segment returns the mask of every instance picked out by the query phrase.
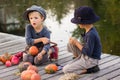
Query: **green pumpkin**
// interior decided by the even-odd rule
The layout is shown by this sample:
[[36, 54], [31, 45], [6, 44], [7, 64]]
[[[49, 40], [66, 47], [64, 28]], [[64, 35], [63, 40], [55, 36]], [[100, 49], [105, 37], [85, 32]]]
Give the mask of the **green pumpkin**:
[[31, 62], [21, 62], [18, 66], [19, 71], [20, 73], [24, 71], [25, 70], [27, 70], [28, 66], [33, 64], [29, 63]]

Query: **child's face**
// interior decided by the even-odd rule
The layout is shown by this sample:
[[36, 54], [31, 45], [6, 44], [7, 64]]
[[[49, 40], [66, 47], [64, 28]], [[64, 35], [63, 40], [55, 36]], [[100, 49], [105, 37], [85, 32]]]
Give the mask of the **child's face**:
[[44, 19], [44, 17], [38, 12], [34, 11], [34, 12], [29, 13], [28, 18], [29, 16], [29, 20], [31, 24], [34, 28], [36, 27], [40, 27]]
[[84, 28], [85, 25], [83, 24], [79, 24], [77, 25], [81, 28]]

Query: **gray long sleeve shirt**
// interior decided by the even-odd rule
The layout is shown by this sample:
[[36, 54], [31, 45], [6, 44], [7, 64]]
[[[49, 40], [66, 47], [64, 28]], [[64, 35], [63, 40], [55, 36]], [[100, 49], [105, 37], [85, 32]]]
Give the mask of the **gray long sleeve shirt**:
[[[45, 37], [49, 38], [50, 40], [50, 31], [46, 28], [48, 27], [43, 27], [43, 28], [40, 32], [36, 33], [36, 32], [32, 26], [32, 24], [31, 26], [30, 24], [26, 26], [25, 36], [27, 45], [34, 45], [38, 47], [38, 48], [42, 46], [43, 44], [44, 43], [40, 42], [36, 44], [34, 44], [34, 39]], [[47, 53], [50, 47], [50, 44], [47, 44], [43, 46], [43, 48]]]

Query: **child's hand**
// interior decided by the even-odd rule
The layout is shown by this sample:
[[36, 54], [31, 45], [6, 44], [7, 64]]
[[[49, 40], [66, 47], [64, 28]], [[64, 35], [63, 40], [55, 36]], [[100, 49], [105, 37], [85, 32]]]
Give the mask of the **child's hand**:
[[43, 45], [44, 44], [46, 44], [50, 42], [51, 41], [47, 38], [46, 37], [42, 38]]
[[69, 43], [75, 45], [76, 45], [77, 41], [78, 43], [77, 39], [71, 37], [69, 40]]
[[38, 60], [42, 60], [43, 55], [40, 53], [37, 55]]

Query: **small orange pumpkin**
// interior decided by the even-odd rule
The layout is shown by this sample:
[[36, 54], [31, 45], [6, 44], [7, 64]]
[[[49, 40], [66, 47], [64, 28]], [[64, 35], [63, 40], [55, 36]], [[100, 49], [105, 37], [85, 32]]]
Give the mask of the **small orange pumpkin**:
[[37, 55], [39, 50], [38, 49], [36, 46], [31, 46], [29, 49], [29, 53], [34, 56]]
[[31, 76], [34, 74], [35, 74], [37, 73], [33, 70], [26, 70], [22, 72], [21, 75], [21, 80], [31, 80]]
[[45, 67], [45, 72], [49, 74], [55, 73], [58, 69], [58, 67], [54, 64], [50, 64]]
[[12, 57], [12, 55], [8, 53], [5, 53], [1, 55], [0, 58], [1, 61], [4, 65], [6, 62], [7, 61], [11, 61]]
[[27, 69], [28, 70], [34, 70], [37, 74], [38, 72], [38, 68], [37, 67], [33, 65], [29, 65]]
[[1, 57], [1, 61], [4, 65], [5, 64], [7, 60], [6, 59], [3, 54], [2, 56], [1, 54], [0, 59]]
[[1, 55], [0, 57], [0, 62], [1, 60]]
[[31, 76], [31, 80], [41, 80], [41, 76], [38, 74], [36, 73]]

